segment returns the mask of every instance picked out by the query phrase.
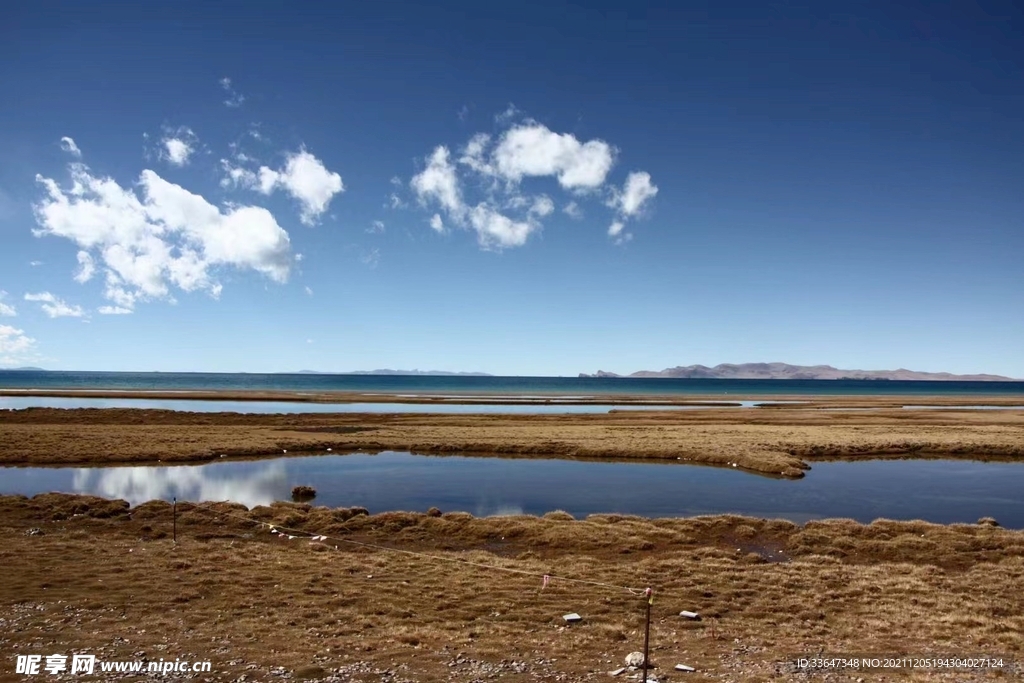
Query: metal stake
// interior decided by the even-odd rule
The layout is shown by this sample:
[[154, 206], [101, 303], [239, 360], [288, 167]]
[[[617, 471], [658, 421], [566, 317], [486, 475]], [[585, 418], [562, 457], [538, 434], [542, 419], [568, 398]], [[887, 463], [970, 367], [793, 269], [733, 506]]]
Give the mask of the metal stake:
[[645, 632], [643, 654], [643, 675], [642, 679], [643, 683], [648, 683], [649, 644], [650, 623], [651, 615], [651, 607], [653, 603], [653, 592], [651, 588], [647, 588], [644, 593], [647, 597]]
[[172, 527], [173, 541], [176, 545], [176, 497], [172, 497], [172, 511], [173, 525]]

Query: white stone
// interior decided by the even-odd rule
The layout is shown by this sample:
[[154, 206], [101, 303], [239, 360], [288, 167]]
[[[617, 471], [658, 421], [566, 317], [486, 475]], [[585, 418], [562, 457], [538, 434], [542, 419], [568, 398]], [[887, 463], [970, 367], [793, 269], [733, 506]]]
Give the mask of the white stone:
[[578, 622], [582, 620], [582, 618], [579, 614], [575, 613], [570, 613], [563, 616], [563, 619], [567, 622], [571, 623]]
[[643, 666], [644, 661], [644, 657], [643, 652], [633, 652], [627, 655], [625, 659], [625, 663], [627, 667], [639, 667]]
[[679, 671], [690, 672], [694, 672], [695, 668], [687, 665], [681, 664], [677, 664], [674, 668]]

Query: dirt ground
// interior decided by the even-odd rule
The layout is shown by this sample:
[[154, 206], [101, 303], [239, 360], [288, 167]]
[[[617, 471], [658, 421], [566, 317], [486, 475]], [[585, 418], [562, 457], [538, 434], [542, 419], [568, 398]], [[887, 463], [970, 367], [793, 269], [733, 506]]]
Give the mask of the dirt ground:
[[[654, 588], [651, 630], [652, 676], [661, 681], [1020, 680], [1024, 641], [1024, 533], [987, 526], [878, 521], [868, 526], [842, 520], [797, 524], [729, 516], [655, 520], [605, 514], [577, 521], [568, 516], [475, 518], [463, 513], [388, 513], [370, 516], [360, 509], [331, 509], [288, 503], [252, 509], [226, 504], [178, 504], [176, 544], [170, 504], [155, 501], [130, 509], [125, 502], [50, 493], [32, 498], [0, 496], [0, 568], [0, 680], [31, 680], [13, 674], [15, 655], [89, 652], [104, 660], [212, 660], [212, 670], [195, 681], [594, 681], [630, 680], [635, 671], [609, 677], [629, 653], [642, 649], [645, 599], [620, 587]], [[794, 661], [819, 654], [927, 657], [977, 655], [1002, 656], [1003, 667], [976, 671], [938, 669], [800, 671]], [[573, 611], [583, 618], [568, 626], [561, 617]], [[697, 611], [700, 621], [681, 618], [680, 610]], [[695, 667], [694, 673], [675, 672], [676, 663]], [[271, 533], [269, 524], [295, 537]]]
[[[790, 407], [685, 411], [624, 411], [608, 414], [556, 415], [320, 414], [266, 415], [119, 409], [34, 409], [0, 412], [0, 465], [44, 465], [161, 462], [199, 462], [226, 456], [265, 456], [299, 452], [403, 450], [424, 453], [472, 452], [476, 454], [558, 456], [598, 458], [653, 458], [738, 467], [775, 476], [800, 477], [814, 459], [881, 457], [959, 457], [977, 459], [1016, 459], [1024, 457], [1024, 410], [910, 410], [889, 407], [870, 410], [823, 410], [819, 407], [847, 407], [850, 399], [817, 400], [818, 408]], [[889, 406], [892, 399], [857, 398], [856, 405]]]

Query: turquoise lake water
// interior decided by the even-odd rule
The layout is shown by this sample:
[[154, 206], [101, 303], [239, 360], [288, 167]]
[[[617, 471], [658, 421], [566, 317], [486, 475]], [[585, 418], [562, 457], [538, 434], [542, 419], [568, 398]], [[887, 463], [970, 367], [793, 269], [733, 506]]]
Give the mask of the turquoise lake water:
[[184, 373], [144, 373], [0, 371], [0, 388], [162, 390], [170, 391], [211, 390], [345, 391], [394, 394], [424, 394], [561, 395], [588, 396], [598, 394], [673, 395], [701, 394], [736, 395], [894, 395], [991, 396], [1024, 394], [1024, 382], [937, 382], [849, 380], [750, 380], [627, 378], [422, 376], [368, 375]]

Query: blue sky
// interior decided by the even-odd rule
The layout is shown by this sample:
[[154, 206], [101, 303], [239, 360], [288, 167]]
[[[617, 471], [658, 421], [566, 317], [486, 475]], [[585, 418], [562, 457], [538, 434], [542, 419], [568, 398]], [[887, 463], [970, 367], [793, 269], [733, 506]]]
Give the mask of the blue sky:
[[0, 41], [0, 365], [38, 365], [52, 369], [262, 371], [416, 368], [547, 376], [748, 361], [1024, 375], [1024, 18], [1011, 2], [949, 7], [884, 3], [599, 3], [356, 3], [295, 6], [284, 2], [140, 4], [41, 2], [6, 11]]

